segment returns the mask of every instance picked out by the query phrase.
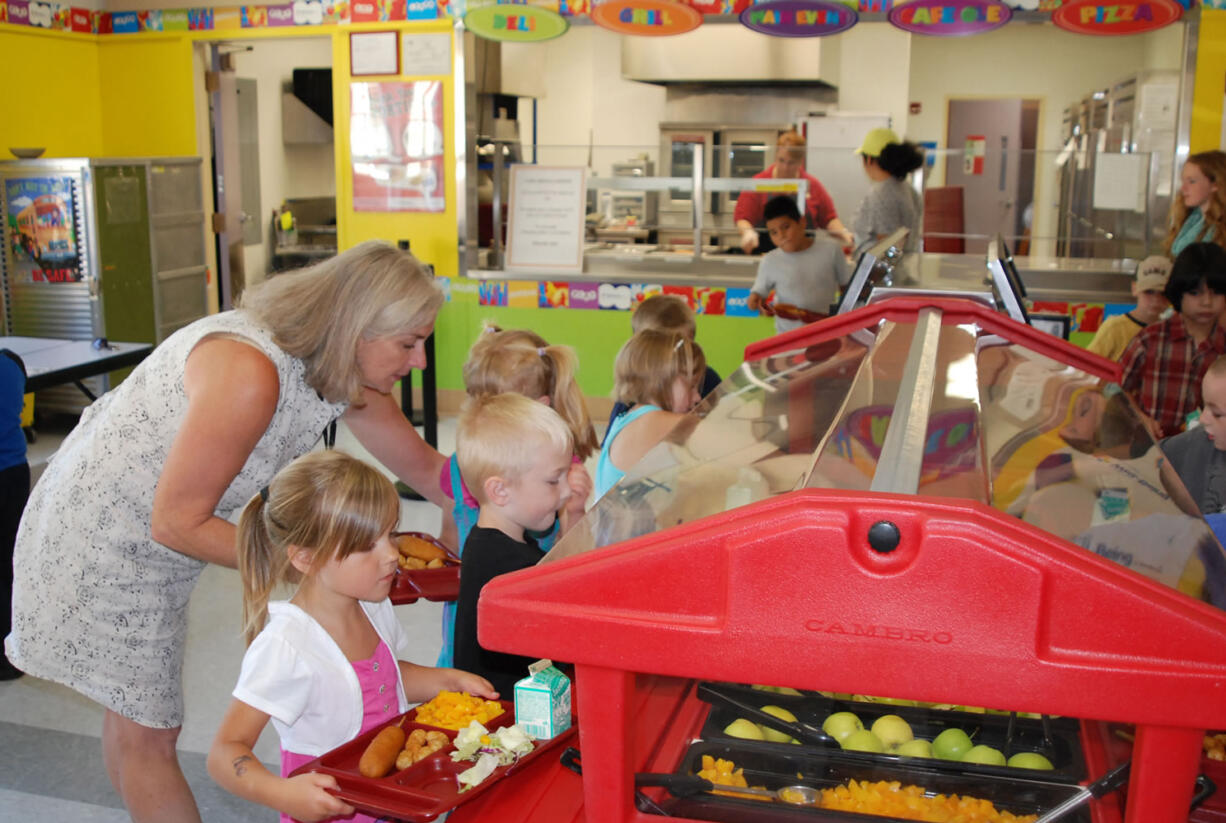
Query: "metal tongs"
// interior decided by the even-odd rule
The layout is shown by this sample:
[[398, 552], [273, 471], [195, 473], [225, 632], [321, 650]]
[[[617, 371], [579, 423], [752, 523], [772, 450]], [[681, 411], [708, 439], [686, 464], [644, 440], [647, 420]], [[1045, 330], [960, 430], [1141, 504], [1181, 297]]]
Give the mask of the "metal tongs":
[[697, 689], [697, 695], [700, 699], [713, 703], [718, 702], [734, 709], [743, 717], [809, 744], [836, 748], [840, 748], [838, 741], [818, 727], [802, 721], [792, 722], [763, 711], [759, 708], [727, 693], [714, 684], [700, 683]]
[[775, 802], [791, 805], [815, 805], [820, 795], [818, 790], [808, 786], [800, 785], [786, 786], [776, 790], [762, 788], [729, 786], [715, 783], [696, 775], [640, 773], [635, 776], [635, 787], [650, 786], [659, 786], [665, 788], [675, 796], [683, 798], [718, 792], [722, 794], [735, 795], [748, 795]]
[[1092, 798], [1100, 798], [1118, 789], [1128, 781], [1131, 760], [1127, 760], [1109, 771], [1100, 778], [1085, 786], [1078, 786], [1076, 793], [1039, 817], [1034, 823], [1050, 823], [1063, 817], [1087, 802]]

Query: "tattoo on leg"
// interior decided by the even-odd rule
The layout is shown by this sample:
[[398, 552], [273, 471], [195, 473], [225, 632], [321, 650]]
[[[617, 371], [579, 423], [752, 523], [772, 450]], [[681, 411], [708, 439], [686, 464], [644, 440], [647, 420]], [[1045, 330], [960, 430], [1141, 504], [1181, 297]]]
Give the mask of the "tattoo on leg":
[[242, 755], [234, 760], [232, 765], [236, 776], [241, 777], [247, 772], [246, 761], [254, 761], [253, 757], [246, 755]]

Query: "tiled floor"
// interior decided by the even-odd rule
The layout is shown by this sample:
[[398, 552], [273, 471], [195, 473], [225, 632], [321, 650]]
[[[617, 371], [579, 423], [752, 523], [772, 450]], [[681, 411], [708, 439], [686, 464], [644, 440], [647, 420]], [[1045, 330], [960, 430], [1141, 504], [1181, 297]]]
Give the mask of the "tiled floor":
[[[0, 684], [0, 822], [70, 820], [74, 823], [120, 823], [129, 819], [107, 778], [100, 757], [101, 708], [67, 688], [27, 676]], [[191, 600], [184, 680], [186, 718], [179, 742], [180, 760], [206, 823], [276, 823], [276, 813], [231, 796], [214, 784], [205, 771], [205, 757], [236, 680], [244, 649], [240, 635], [241, 591], [236, 571], [212, 566], [205, 570]], [[421, 601], [396, 609], [414, 647], [409, 659], [432, 666], [440, 647], [441, 604]], [[402, 501], [401, 528], [437, 533], [440, 517], [438, 509], [427, 503]], [[31, 467], [36, 474], [64, 434], [64, 426], [51, 422], [30, 449]], [[256, 753], [266, 764], [277, 764], [277, 738], [270, 726], [258, 742]], [[440, 423], [440, 450], [449, 454], [454, 450], [454, 418]], [[344, 428], [338, 434], [337, 448], [366, 455]]]

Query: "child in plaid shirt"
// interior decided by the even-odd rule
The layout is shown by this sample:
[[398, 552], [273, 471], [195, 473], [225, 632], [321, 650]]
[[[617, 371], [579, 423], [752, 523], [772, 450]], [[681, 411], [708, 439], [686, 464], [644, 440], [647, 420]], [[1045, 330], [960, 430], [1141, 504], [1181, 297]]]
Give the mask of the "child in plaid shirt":
[[1201, 383], [1210, 363], [1226, 350], [1226, 333], [1218, 320], [1226, 306], [1226, 251], [1213, 243], [1195, 243], [1187, 247], [1176, 259], [1164, 293], [1176, 311], [1169, 319], [1142, 328], [1121, 356], [1122, 388], [1135, 399], [1142, 412], [1151, 419], [1155, 437], [1169, 437], [1183, 430], [1187, 415], [1202, 406]]

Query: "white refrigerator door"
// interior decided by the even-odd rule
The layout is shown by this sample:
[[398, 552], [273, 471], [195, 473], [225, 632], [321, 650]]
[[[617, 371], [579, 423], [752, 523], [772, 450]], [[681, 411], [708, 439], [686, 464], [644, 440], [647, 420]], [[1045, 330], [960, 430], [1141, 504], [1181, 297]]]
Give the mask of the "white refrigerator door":
[[874, 128], [891, 126], [889, 114], [863, 113], [834, 113], [824, 116], [803, 118], [801, 124], [807, 144], [806, 171], [818, 179], [830, 194], [842, 222], [850, 227], [856, 208], [868, 191], [869, 181], [863, 169], [859, 156], [854, 153], [867, 133]]

